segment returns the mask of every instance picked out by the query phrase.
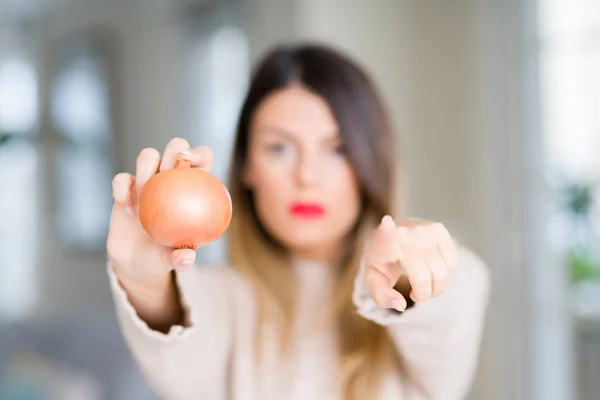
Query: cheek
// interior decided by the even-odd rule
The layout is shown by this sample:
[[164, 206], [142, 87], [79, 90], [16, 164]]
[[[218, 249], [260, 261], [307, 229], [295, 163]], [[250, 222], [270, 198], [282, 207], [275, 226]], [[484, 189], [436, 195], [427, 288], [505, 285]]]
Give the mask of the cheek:
[[290, 181], [289, 176], [285, 168], [274, 168], [273, 166], [257, 164], [254, 169], [255, 184], [254, 186], [256, 190], [260, 192], [275, 193], [279, 192], [278, 188], [283, 188], [289, 186]]
[[291, 192], [291, 181], [288, 171], [284, 168], [273, 168], [272, 166], [264, 165], [260, 163], [256, 163], [252, 168], [254, 185], [253, 183], [253, 189], [256, 206], [262, 217], [268, 218], [275, 213], [273, 211], [279, 210], [284, 204], [288, 204], [290, 200], [287, 198]]

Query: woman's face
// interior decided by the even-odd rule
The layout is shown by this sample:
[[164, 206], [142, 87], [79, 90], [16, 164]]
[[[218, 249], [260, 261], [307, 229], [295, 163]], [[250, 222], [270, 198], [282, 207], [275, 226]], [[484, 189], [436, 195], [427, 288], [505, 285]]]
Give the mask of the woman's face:
[[294, 257], [328, 259], [335, 257], [347, 234], [357, 220], [360, 210], [360, 191], [357, 179], [344, 151], [344, 146], [337, 122], [324, 99], [300, 86], [292, 86], [273, 93], [260, 104], [252, 118], [248, 159], [245, 171], [245, 183], [253, 192], [258, 216], [267, 230], [292, 252]]

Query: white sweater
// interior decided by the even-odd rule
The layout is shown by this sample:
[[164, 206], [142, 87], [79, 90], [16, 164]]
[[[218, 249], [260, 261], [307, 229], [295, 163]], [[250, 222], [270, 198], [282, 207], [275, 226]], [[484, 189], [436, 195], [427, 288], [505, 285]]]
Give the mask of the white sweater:
[[[331, 270], [315, 263], [298, 261], [294, 266], [299, 282], [298, 326], [308, 328], [296, 331], [292, 354], [283, 365], [275, 363], [276, 349], [275, 332], [264, 348], [265, 361], [259, 369], [254, 367], [254, 350], [255, 302], [249, 286], [234, 269], [229, 267], [195, 268], [176, 275], [186, 315], [186, 326], [173, 326], [167, 334], [152, 330], [137, 315], [109, 264], [108, 271], [118, 317], [124, 337], [147, 380], [164, 400], [339, 400], [339, 389], [336, 383], [336, 348], [333, 330], [310, 330], [330, 296]], [[441, 296], [415, 306], [401, 314], [391, 310], [378, 308], [366, 289], [360, 272], [355, 281], [354, 302], [360, 315], [388, 328], [411, 373], [428, 392], [424, 398], [406, 381], [396, 376], [384, 377], [378, 399], [385, 400], [452, 400], [464, 398], [468, 392], [477, 367], [480, 342], [489, 292], [489, 276], [485, 264], [469, 250], [459, 247], [459, 265], [447, 291]]]

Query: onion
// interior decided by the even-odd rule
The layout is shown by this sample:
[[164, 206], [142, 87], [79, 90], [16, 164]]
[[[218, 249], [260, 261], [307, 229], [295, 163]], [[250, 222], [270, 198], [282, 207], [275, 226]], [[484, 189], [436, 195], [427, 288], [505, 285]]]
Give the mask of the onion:
[[179, 249], [186, 248], [194, 250], [217, 239], [223, 235], [231, 222], [232, 212], [232, 204], [230, 195], [226, 187], [217, 177], [210, 173], [190, 166], [189, 162], [179, 158], [174, 169], [161, 172], [151, 177], [141, 190], [139, 197], [139, 215], [142, 226], [155, 242], [163, 246]]

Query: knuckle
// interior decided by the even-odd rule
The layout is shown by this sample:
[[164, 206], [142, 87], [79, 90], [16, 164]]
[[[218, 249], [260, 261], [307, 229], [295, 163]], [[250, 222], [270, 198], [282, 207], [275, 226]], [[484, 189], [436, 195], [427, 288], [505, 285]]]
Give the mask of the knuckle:
[[406, 226], [402, 226], [397, 228], [397, 236], [401, 241], [405, 241], [407, 239], [411, 236], [411, 228], [405, 227]]
[[205, 162], [209, 164], [212, 163], [214, 156], [214, 151], [210, 148], [206, 146], [201, 146], [200, 149], [202, 156]]
[[412, 228], [414, 234], [419, 236], [427, 234], [429, 231], [429, 227], [425, 225], [418, 225]]
[[432, 228], [439, 232], [444, 232], [446, 230], [444, 224], [443, 224], [440, 222], [435, 222], [431, 225], [432, 227]]
[[443, 238], [449, 237], [449, 234], [446, 228], [443, 224], [438, 222], [433, 224], [432, 228], [438, 237]]
[[206, 155], [214, 153], [213, 152], [213, 150], [209, 147], [205, 145], [200, 145], [199, 147], [198, 145], [198, 150], [204, 154]]
[[418, 286], [428, 285], [431, 281], [431, 276], [428, 272], [424, 271], [418, 271], [420, 272], [416, 272], [413, 276], [413, 279], [414, 283]]
[[437, 227], [438, 232], [438, 236], [443, 240], [450, 242], [452, 242], [452, 236], [446, 227], [446, 226], [440, 223], [440, 225], [438, 229]]
[[435, 281], [439, 282], [444, 281], [447, 279], [448, 275], [448, 270], [445, 268], [441, 268], [432, 272], [432, 277]]
[[418, 297], [418, 301], [421, 302], [425, 302], [431, 299], [432, 295], [432, 291], [429, 289], [423, 289], [419, 292]]
[[381, 268], [380, 272], [389, 279], [390, 279], [395, 276], [398, 272], [398, 267], [395, 265], [386, 265]]
[[446, 285], [446, 280], [442, 279], [443, 280], [435, 280], [433, 284], [433, 293], [440, 294], [445, 291]]

